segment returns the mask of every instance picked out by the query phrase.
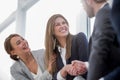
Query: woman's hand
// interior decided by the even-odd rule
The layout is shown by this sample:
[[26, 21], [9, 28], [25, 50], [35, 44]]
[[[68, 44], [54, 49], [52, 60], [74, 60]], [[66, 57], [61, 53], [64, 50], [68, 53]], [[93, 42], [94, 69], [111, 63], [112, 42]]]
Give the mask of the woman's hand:
[[72, 63], [64, 66], [60, 71], [61, 76], [64, 78], [68, 75], [67, 74], [74, 76], [85, 74], [87, 72], [87, 68], [85, 64], [86, 63], [81, 61], [75, 60], [73, 61], [72, 62]]
[[62, 76], [64, 79], [67, 75], [68, 74], [70, 73], [68, 72], [72, 67], [72, 65], [70, 64], [66, 65], [60, 70], [61, 77]]
[[48, 69], [47, 67], [48, 72], [52, 74], [52, 67], [56, 62], [56, 55], [54, 54], [50, 56], [48, 64]]
[[86, 63], [78, 60], [74, 60], [73, 62], [72, 60], [72, 65], [74, 66], [74, 70], [72, 70], [72, 74], [76, 76], [77, 75], [81, 75], [86, 73], [87, 72], [87, 68], [85, 64]]
[[85, 63], [81, 61], [75, 60], [71, 62], [73, 63], [71, 64], [72, 66], [70, 70], [68, 70], [68, 74], [73, 75], [71, 76], [75, 76], [83, 74], [87, 72], [87, 69]]

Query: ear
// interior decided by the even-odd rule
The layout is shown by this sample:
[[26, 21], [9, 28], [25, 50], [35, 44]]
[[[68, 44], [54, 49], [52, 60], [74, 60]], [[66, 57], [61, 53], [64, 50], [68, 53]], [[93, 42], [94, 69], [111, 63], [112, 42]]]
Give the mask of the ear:
[[10, 55], [16, 55], [16, 54], [13, 49], [10, 53], [12, 54]]

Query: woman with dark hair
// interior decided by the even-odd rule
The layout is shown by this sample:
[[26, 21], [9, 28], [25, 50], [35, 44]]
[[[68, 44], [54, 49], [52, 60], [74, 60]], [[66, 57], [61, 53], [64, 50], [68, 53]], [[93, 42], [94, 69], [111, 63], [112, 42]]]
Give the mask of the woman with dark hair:
[[[82, 32], [76, 35], [72, 35], [69, 31], [69, 24], [67, 20], [60, 14], [56, 14], [52, 16], [51, 16], [47, 23], [46, 31], [45, 42], [46, 53], [45, 60], [46, 58], [46, 63], [48, 63], [50, 56], [54, 54], [56, 55], [56, 65], [55, 63], [52, 67], [53, 80], [73, 80], [74, 77], [80, 75], [85, 78], [86, 73], [87, 71], [85, 63], [85, 61], [88, 61], [88, 57], [87, 50], [88, 44], [85, 34], [83, 33]], [[48, 66], [47, 64], [46, 66]]]
[[33, 51], [30, 50], [28, 43], [24, 38], [17, 34], [13, 34], [9, 35], [5, 40], [4, 45], [6, 51], [15, 62], [11, 67], [11, 73], [15, 80], [52, 80], [51, 69], [52, 67], [51, 66], [54, 62], [55, 61], [55, 57], [53, 56], [49, 59], [49, 63], [47, 69], [45, 69], [44, 56], [44, 49]]

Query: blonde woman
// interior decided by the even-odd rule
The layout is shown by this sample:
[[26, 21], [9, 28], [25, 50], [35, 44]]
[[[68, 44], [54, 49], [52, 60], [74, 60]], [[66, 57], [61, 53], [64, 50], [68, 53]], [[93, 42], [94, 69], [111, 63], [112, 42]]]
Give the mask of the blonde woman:
[[[49, 59], [51, 55], [56, 54], [56, 62], [53, 66], [52, 68], [53, 80], [73, 80], [74, 77], [78, 75], [80, 75], [85, 78], [86, 78], [86, 74], [85, 74], [87, 71], [85, 63], [85, 61], [88, 61], [88, 57], [87, 50], [88, 44], [85, 34], [81, 32], [75, 35], [71, 35], [69, 31], [69, 24], [67, 20], [60, 14], [55, 14], [53, 15], [52, 15], [49, 19], [47, 23], [46, 32], [45, 40], [46, 56], [46, 63], [48, 63]], [[45, 65], [47, 66], [49, 65]]]

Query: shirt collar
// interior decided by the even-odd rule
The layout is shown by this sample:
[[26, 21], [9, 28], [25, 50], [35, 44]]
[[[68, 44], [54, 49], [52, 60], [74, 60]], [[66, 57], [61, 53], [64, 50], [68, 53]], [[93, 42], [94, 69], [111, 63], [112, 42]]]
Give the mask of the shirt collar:
[[106, 2], [102, 4], [100, 8], [100, 9], [104, 7], [107, 3], [108, 2]]

